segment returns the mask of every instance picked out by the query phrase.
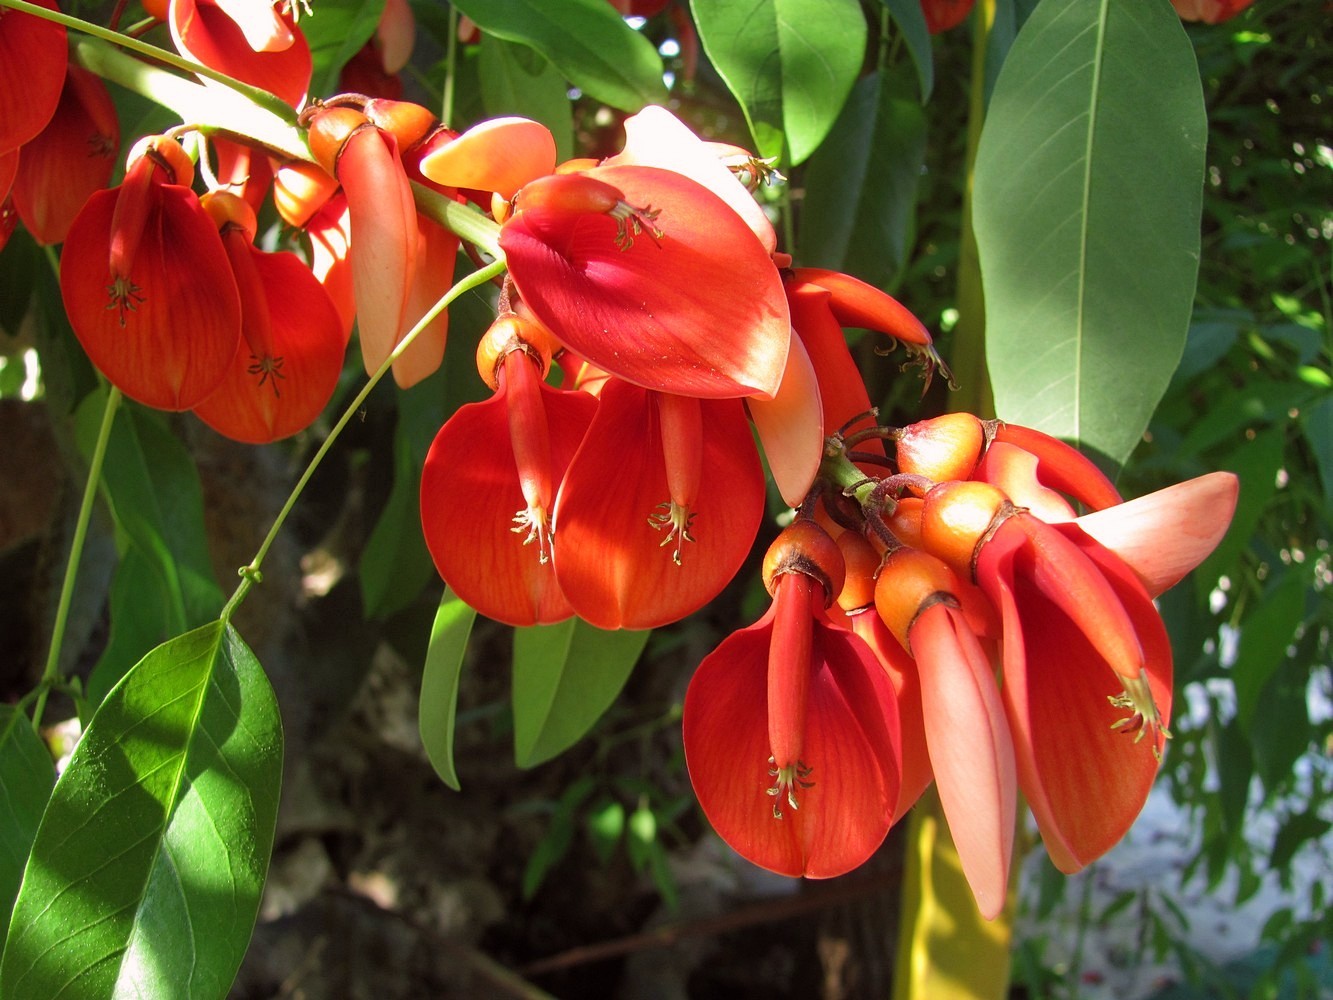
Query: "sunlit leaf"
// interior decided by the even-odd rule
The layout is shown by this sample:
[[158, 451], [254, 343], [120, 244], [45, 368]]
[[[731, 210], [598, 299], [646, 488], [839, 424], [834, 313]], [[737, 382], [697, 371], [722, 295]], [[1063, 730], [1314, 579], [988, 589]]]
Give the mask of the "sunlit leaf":
[[527, 46], [505, 41], [494, 36], [483, 35], [480, 45], [479, 64], [483, 105], [488, 115], [494, 117], [518, 115], [539, 122], [547, 127], [555, 138], [558, 160], [563, 161], [573, 156], [574, 129], [572, 107], [564, 78], [544, 56]]
[[452, 789], [459, 790], [460, 784], [455, 768], [453, 748], [459, 678], [476, 612], [446, 588], [436, 612], [423, 672], [419, 708], [419, 729], [428, 758], [441, 779]]
[[1042, 0], [1018, 35], [995, 87], [979, 148], [974, 183], [974, 216], [986, 301], [987, 357], [999, 417], [1074, 441], [1112, 463], [1122, 463], [1136, 445], [1182, 353], [1197, 276], [1206, 125], [1199, 74], [1191, 45], [1170, 5], [1151, 0]]
[[55, 781], [55, 770], [49, 751], [35, 732], [28, 718], [9, 705], [0, 706], [0, 942], [7, 931], [10, 913], [39, 824]]
[[781, 158], [786, 147], [785, 162], [794, 165], [803, 162], [821, 143], [833, 125], [862, 67], [867, 30], [860, 4], [850, 0], [691, 0], [691, 7], [705, 52], [743, 109], [760, 155]]
[[663, 104], [667, 98], [661, 58], [650, 41], [627, 25], [604, 0], [563, 0], [558, 5], [536, 0], [463, 0], [454, 4], [485, 32], [506, 40], [531, 46], [549, 60], [569, 81], [591, 97], [625, 111], [636, 111], [646, 104]]
[[276, 702], [263, 670], [235, 631], [219, 621], [178, 637], [152, 651], [114, 688], [90, 723], [51, 796], [24, 875], [0, 969], [0, 995], [61, 1000], [137, 997], [202, 999], [225, 998], [250, 940], [272, 847], [282, 764], [282, 733]]
[[531, 767], [553, 758], [582, 737], [616, 698], [645, 645], [650, 631], [603, 631], [577, 618], [572, 618], [558, 624], [517, 629], [515, 633], [513, 661], [513, 690], [516, 761], [520, 767]]

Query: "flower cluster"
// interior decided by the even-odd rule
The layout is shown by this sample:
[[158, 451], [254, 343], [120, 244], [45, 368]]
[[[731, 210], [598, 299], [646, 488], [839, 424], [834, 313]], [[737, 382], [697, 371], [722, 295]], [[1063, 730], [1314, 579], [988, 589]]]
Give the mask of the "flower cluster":
[[[954, 413], [900, 429], [876, 428], [832, 434], [817, 482], [794, 522], [770, 548], [764, 573], [774, 604], [758, 623], [732, 635], [704, 660], [689, 686], [683, 718], [686, 755], [697, 796], [717, 831], [742, 855], [779, 873], [819, 877], [839, 874], [862, 863], [933, 779], [980, 911], [994, 917], [1005, 901], [1019, 790], [1028, 801], [1051, 859], [1064, 872], [1078, 871], [1118, 842], [1142, 808], [1170, 733], [1172, 653], [1153, 600], [1212, 552], [1229, 523], [1238, 492], [1235, 476], [1218, 472], [1124, 504], [1102, 472], [1073, 448], [1036, 431]], [[885, 440], [895, 444], [892, 457], [862, 447]], [[1071, 500], [1092, 511], [1077, 517]]]

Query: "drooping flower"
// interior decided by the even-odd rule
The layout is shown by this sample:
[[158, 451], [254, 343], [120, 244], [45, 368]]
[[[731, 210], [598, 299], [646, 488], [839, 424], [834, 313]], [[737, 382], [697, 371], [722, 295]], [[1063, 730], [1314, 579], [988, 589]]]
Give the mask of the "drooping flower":
[[601, 390], [597, 412], [560, 485], [555, 519], [560, 541], [554, 557], [559, 584], [580, 617], [602, 628], [652, 628], [677, 620], [701, 608], [730, 582], [749, 553], [763, 515], [765, 479], [740, 400], [704, 400], [647, 390], [619, 379], [609, 379]]
[[517, 192], [514, 213], [502, 227], [500, 242], [519, 293], [536, 315], [566, 346], [612, 375], [648, 389], [703, 398], [773, 395], [781, 382], [790, 341], [790, 320], [781, 282], [766, 250], [740, 216], [716, 195], [684, 175], [656, 167], [618, 166], [540, 178]]
[[167, 19], [175, 46], [183, 56], [256, 87], [269, 91], [295, 108], [304, 102], [310, 82], [313, 62], [309, 47], [286, 2], [275, 4], [265, 0], [170, 0]]
[[[5, 113], [0, 118], [0, 155], [20, 147], [38, 135], [51, 119], [59, 102], [65, 79], [68, 56], [65, 27], [32, 14], [8, 8], [0, 8], [0, 94], [6, 95]], [[59, 9], [55, 0], [35, 0], [38, 6], [54, 11]]]
[[288, 437], [308, 427], [328, 404], [337, 385], [345, 353], [341, 318], [324, 288], [297, 255], [287, 252], [267, 253], [253, 245], [258, 220], [244, 199], [220, 190], [202, 198], [206, 210], [217, 222], [242, 301], [241, 331], [243, 343], [218, 388], [194, 408], [194, 414], [219, 433], [242, 442], [262, 444]]
[[690, 683], [684, 704], [683, 740], [690, 777], [702, 809], [719, 835], [742, 856], [760, 866], [785, 875], [821, 878], [839, 875], [863, 863], [883, 840], [893, 820], [900, 782], [900, 730], [893, 684], [857, 635], [831, 625], [824, 610], [841, 586], [842, 563], [836, 545], [812, 521], [800, 519], [778, 537], [765, 561], [765, 578], [775, 601], [760, 621], [727, 637], [700, 665]]
[[489, 617], [516, 626], [554, 623], [574, 613], [556, 580], [552, 555], [567, 543], [565, 537], [553, 535], [555, 497], [559, 482], [587, 431], [598, 404], [594, 397], [583, 391], [556, 389], [542, 379], [550, 363], [550, 344], [534, 325], [508, 313], [494, 323], [479, 347], [479, 371], [496, 392], [489, 400], [460, 407], [441, 428], [429, 451], [422, 473], [421, 508], [425, 540], [443, 580], [468, 604]]
[[46, 128], [24, 146], [13, 190], [15, 207], [26, 228], [40, 244], [49, 245], [63, 242], [73, 221], [88, 198], [110, 180], [119, 146], [119, 129], [111, 96], [101, 79], [78, 66], [70, 65], [58, 106]]
[[71, 225], [61, 256], [60, 279], [62, 296], [71, 326], [95, 366], [126, 395], [149, 406], [170, 410], [192, 409], [221, 384], [241, 343], [241, 306], [235, 279], [216, 227], [189, 186], [194, 166], [177, 141], [148, 136], [132, 150], [124, 181], [119, 187], [94, 193]]

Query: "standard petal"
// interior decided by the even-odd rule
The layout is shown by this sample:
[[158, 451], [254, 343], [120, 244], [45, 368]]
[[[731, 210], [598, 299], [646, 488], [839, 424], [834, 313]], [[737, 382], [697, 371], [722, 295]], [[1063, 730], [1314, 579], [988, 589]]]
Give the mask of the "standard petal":
[[[753, 544], [764, 509], [764, 479], [750, 429], [739, 400], [704, 400], [701, 476], [688, 530], [694, 541], [681, 541], [650, 521], [669, 502], [670, 494], [658, 415], [650, 393], [636, 386], [613, 379], [604, 386], [595, 418], [560, 487], [556, 508], [556, 568], [561, 587], [579, 615], [600, 628], [652, 628], [677, 620], [701, 608], [734, 578]], [[680, 563], [674, 562], [671, 542], [678, 542]]]
[[[195, 61], [274, 94], [295, 108], [304, 102], [311, 78], [312, 59], [308, 44], [289, 14], [278, 15], [292, 41], [283, 48], [269, 51], [256, 51], [239, 25], [212, 0], [171, 0], [168, 19], [172, 38], [181, 54]], [[260, 31], [261, 38], [273, 38], [273, 12], [256, 3], [263, 21]], [[205, 79], [206, 86], [221, 86]]]
[[552, 172], [556, 165], [557, 153], [554, 138], [546, 126], [526, 118], [504, 117], [481, 122], [423, 157], [418, 168], [425, 177], [447, 187], [497, 192], [507, 201], [526, 183]]
[[596, 168], [585, 174], [617, 189], [638, 214], [638, 232], [619, 226], [631, 240], [618, 242], [618, 224], [605, 208], [583, 211], [522, 208], [506, 222], [499, 237], [513, 278], [525, 302], [561, 342], [602, 369], [645, 388], [704, 398], [722, 398], [776, 393], [785, 368], [791, 327], [778, 273], [764, 248], [726, 203], [695, 182], [677, 173], [650, 167]]
[[[50, 120], [59, 102], [68, 62], [66, 30], [63, 26], [28, 13], [7, 9], [0, 13], [0, 94], [6, 95], [4, 114], [0, 118], [0, 154], [18, 148], [38, 135]], [[37, 5], [53, 11], [59, 10], [55, 0], [35, 0]]]
[[1078, 518], [1074, 523], [1078, 529], [1111, 550], [1132, 568], [1153, 598], [1166, 591], [1203, 561], [1219, 544], [1231, 522], [1238, 498], [1239, 480], [1232, 472], [1214, 472]]
[[983, 917], [991, 920], [1001, 912], [1005, 902], [1014, 835], [1017, 781], [1013, 746], [992, 665], [983, 648], [958, 611], [941, 602], [924, 609], [910, 626], [910, 639], [920, 675], [922, 708], [931, 763], [945, 815], [965, 873]]
[[[422, 473], [421, 504], [424, 536], [440, 575], [465, 602], [490, 618], [516, 626], [553, 623], [567, 618], [573, 611], [557, 585], [552, 562], [541, 562], [536, 546], [525, 545], [523, 530], [516, 530], [515, 515], [526, 507], [511, 439], [506, 383], [490, 400], [464, 405], [442, 427], [430, 449]], [[570, 462], [592, 418], [597, 401], [585, 393], [560, 391], [542, 383], [540, 389], [546, 413], [553, 477], [558, 477]]]
[[[418, 263], [411, 288], [404, 306], [404, 334], [432, 309], [453, 284], [456, 258], [460, 242], [456, 235], [424, 216], [416, 216], [420, 237]], [[417, 336], [393, 365], [394, 380], [400, 387], [408, 388], [434, 373], [442, 363], [446, 346], [449, 319], [448, 310], [442, 310]]]

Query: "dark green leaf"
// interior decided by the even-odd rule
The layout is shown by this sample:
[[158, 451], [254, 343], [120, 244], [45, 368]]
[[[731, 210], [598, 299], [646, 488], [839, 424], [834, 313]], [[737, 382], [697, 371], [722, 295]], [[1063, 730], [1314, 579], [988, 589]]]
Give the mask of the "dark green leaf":
[[326, 96], [339, 92], [338, 79], [342, 68], [374, 34], [384, 6], [384, 0], [320, 0], [312, 6], [311, 13], [302, 16], [298, 24], [311, 49], [313, 68], [310, 92], [311, 96]]
[[804, 264], [849, 272], [878, 287], [890, 287], [903, 266], [915, 213], [917, 190], [925, 153], [926, 131], [924, 115], [918, 103], [896, 95], [892, 80], [875, 73], [858, 81], [829, 137], [810, 158], [805, 175], [806, 194], [801, 213], [800, 256]]
[[54, 790], [39, 829], [16, 905], [0, 971], [0, 996], [64, 1000], [138, 996], [161, 1000], [225, 998], [251, 937], [272, 847], [282, 764], [282, 731], [276, 703], [262, 668], [233, 629], [215, 621], [153, 650], [112, 690], [89, 725]]
[[565, 79], [544, 56], [531, 47], [506, 41], [491, 35], [482, 35], [479, 64], [482, 98], [486, 113], [493, 117], [517, 115], [542, 123], [551, 131], [555, 139], [558, 159], [563, 161], [573, 156], [574, 127], [572, 108]]
[[918, 77], [922, 104], [928, 100], [933, 90], [934, 71], [932, 42], [926, 23], [920, 0], [882, 0], [902, 35], [915, 66]]
[[1282, 427], [1271, 427], [1250, 439], [1242, 441], [1232, 454], [1219, 463], [1220, 468], [1235, 472], [1239, 481], [1239, 497], [1231, 525], [1219, 545], [1194, 573], [1196, 583], [1205, 598], [1221, 576], [1231, 573], [1237, 559], [1250, 543], [1264, 510], [1276, 492], [1276, 479], [1283, 460], [1284, 432]]
[[1302, 415], [1301, 425], [1315, 459], [1323, 486], [1324, 496], [1333, 508], [1333, 396], [1327, 396], [1321, 401], [1305, 410]]
[[558, 5], [536, 0], [456, 0], [455, 5], [485, 32], [503, 39], [531, 46], [548, 59], [572, 83], [590, 97], [625, 111], [635, 112], [647, 104], [665, 104], [667, 97], [661, 58], [649, 40], [628, 26], [604, 0], [563, 0]]
[[89, 676], [84, 693], [90, 707], [95, 709], [120, 678], [150, 650], [175, 634], [164, 582], [150, 558], [136, 547], [130, 547], [116, 567], [109, 594], [110, 633], [106, 646]]
[[1042, 0], [1018, 35], [997, 82], [980, 143], [975, 174], [974, 218], [986, 299], [987, 357], [999, 416], [1073, 441], [1121, 464], [1137, 444], [1182, 352], [1197, 275], [1206, 124], [1200, 82], [1192, 48], [1172, 8], [1155, 0]]
[[460, 785], [454, 763], [453, 746], [459, 678], [476, 612], [447, 588], [436, 611], [423, 672], [419, 708], [419, 729], [425, 750], [434, 768], [446, 785], [458, 791]]
[[[203, 516], [202, 488], [192, 457], [158, 415], [125, 400], [116, 415], [108, 443], [102, 478], [103, 491], [118, 529], [150, 561], [161, 580], [173, 634], [178, 634], [216, 617], [224, 599], [213, 573]], [[76, 431], [86, 454], [90, 453], [105, 404], [105, 390], [88, 396], [78, 408]]]
[[520, 767], [531, 767], [553, 758], [582, 737], [616, 698], [645, 645], [651, 631], [603, 631], [576, 617], [559, 624], [518, 629], [515, 633], [513, 660], [513, 693], [516, 761]]
[[595, 783], [591, 777], [585, 777], [578, 780], [565, 791], [555, 809], [549, 826], [542, 839], [529, 857], [523, 874], [522, 891], [525, 899], [531, 899], [540, 887], [548, 873], [567, 855], [572, 844], [576, 813], [583, 802], [594, 789]]
[[865, 16], [855, 0], [690, 0], [703, 50], [743, 109], [760, 155], [781, 158], [788, 165], [800, 164], [821, 144], [836, 119], [863, 65], [867, 32]]
[[1282, 660], [1259, 694], [1249, 729], [1256, 771], [1269, 797], [1291, 790], [1296, 762], [1321, 743], [1319, 731], [1310, 722], [1308, 692], [1310, 664], [1318, 654], [1297, 645], [1295, 655]]
[[49, 752], [24, 714], [7, 705], [0, 705], [0, 942], [7, 931], [10, 914], [39, 824], [56, 779], [54, 766]]
[[413, 455], [411, 443], [400, 422], [394, 433], [394, 477], [389, 496], [361, 554], [359, 574], [364, 612], [369, 619], [384, 619], [401, 610], [412, 602], [435, 576], [433, 563], [423, 538], [419, 511], [420, 495], [420, 463]]
[[1244, 731], [1250, 736], [1256, 707], [1262, 690], [1287, 655], [1287, 647], [1292, 643], [1297, 628], [1304, 618], [1307, 581], [1303, 573], [1289, 570], [1279, 582], [1266, 593], [1253, 613], [1247, 615], [1241, 623], [1238, 653], [1232, 671], [1236, 692], [1238, 719]]

